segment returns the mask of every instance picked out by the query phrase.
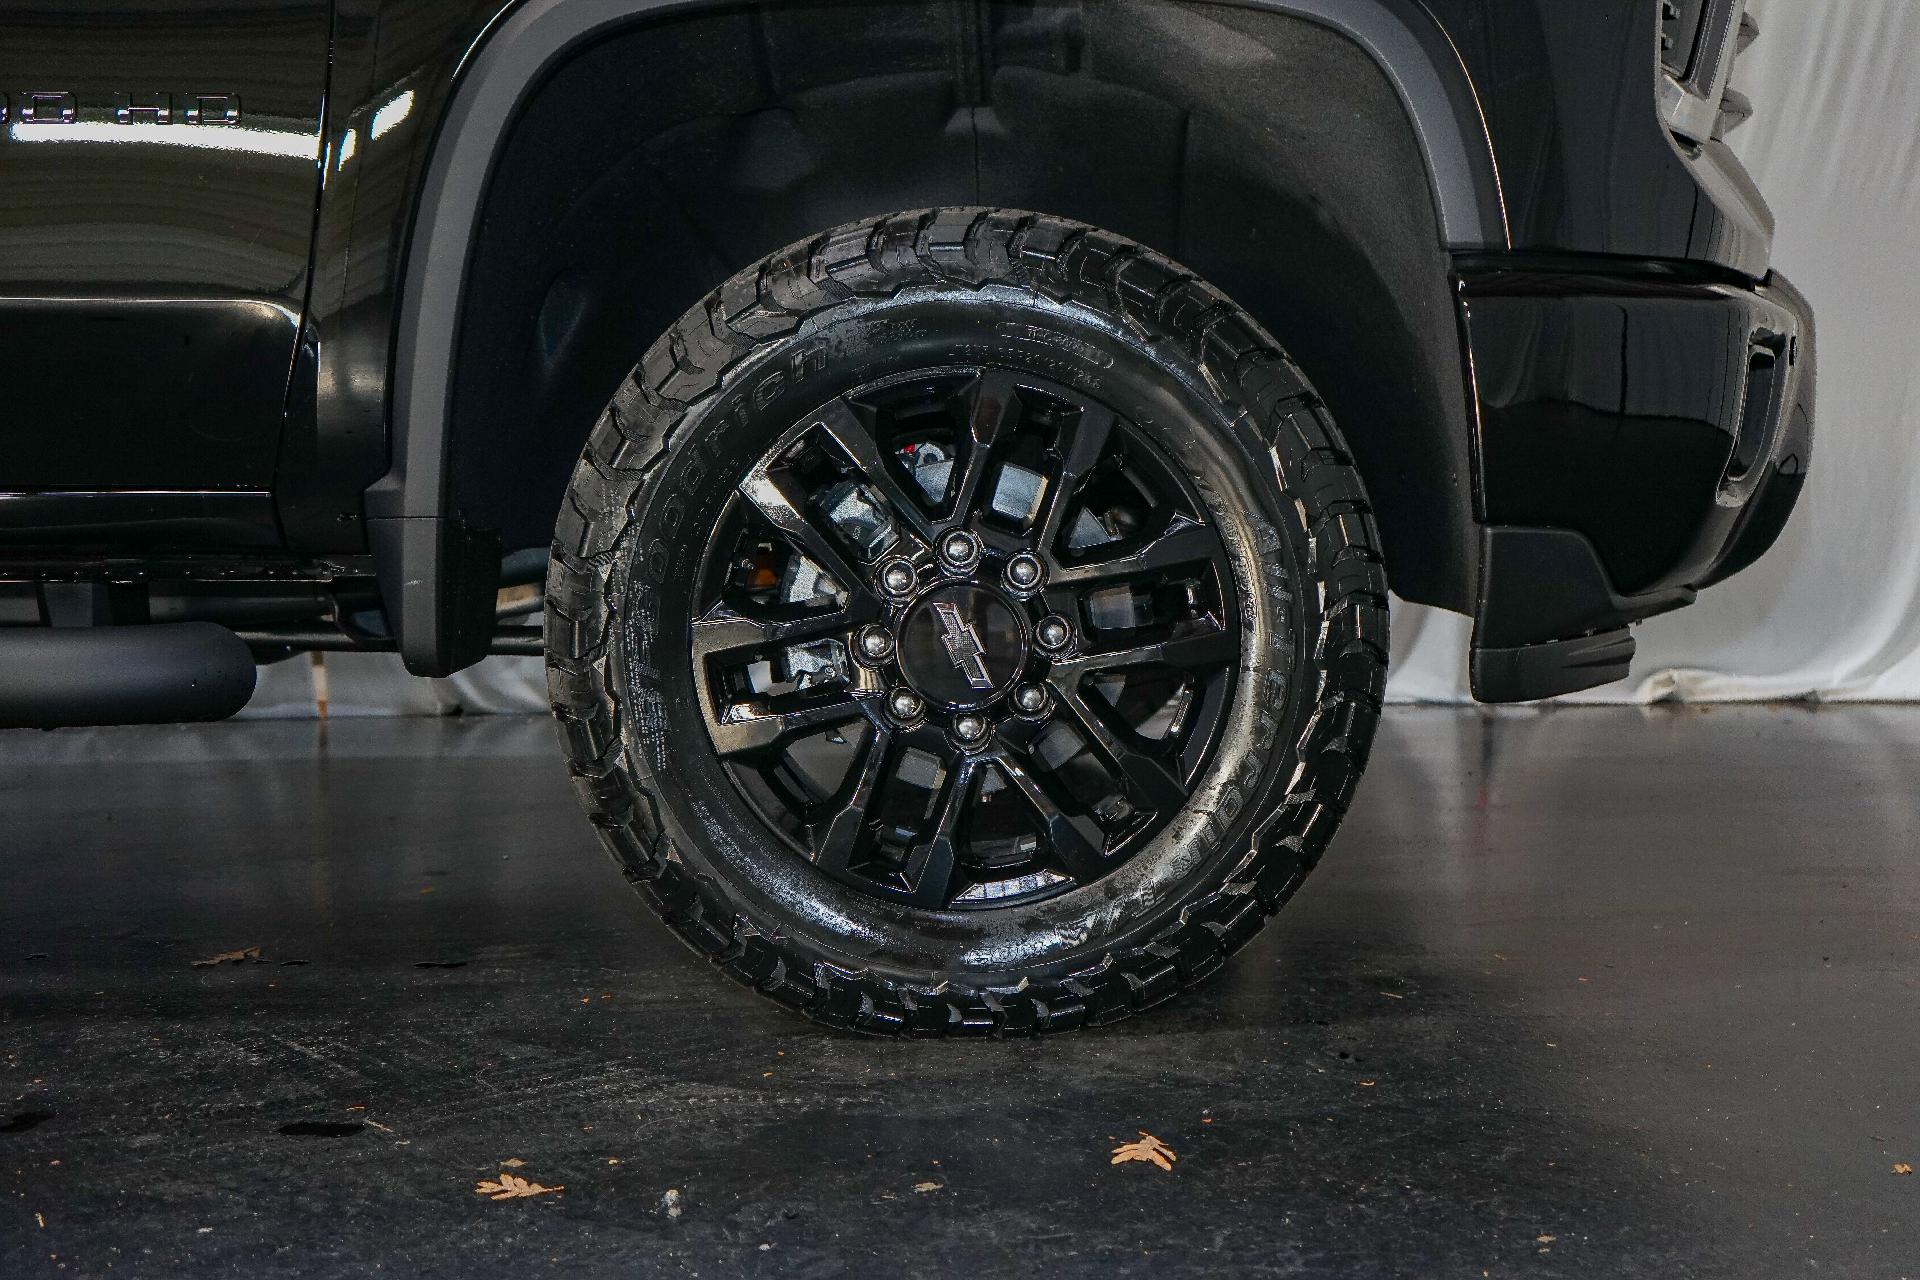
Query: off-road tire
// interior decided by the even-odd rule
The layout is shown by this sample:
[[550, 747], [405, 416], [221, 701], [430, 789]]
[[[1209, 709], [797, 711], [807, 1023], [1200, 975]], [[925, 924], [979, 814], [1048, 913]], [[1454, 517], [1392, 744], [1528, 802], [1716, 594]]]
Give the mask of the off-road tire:
[[[1213, 972], [1289, 899], [1321, 856], [1354, 794], [1377, 722], [1388, 654], [1386, 585], [1377, 533], [1358, 474], [1326, 409], [1279, 345], [1232, 301], [1163, 257], [1115, 235], [1055, 217], [1001, 209], [953, 208], [903, 213], [833, 230], [772, 255], [717, 287], [651, 346], [594, 427], [558, 519], [545, 600], [549, 690], [572, 776], [589, 816], [626, 877], [684, 941], [740, 982], [827, 1025], [878, 1034], [1028, 1034], [1109, 1022], [1162, 1001]], [[913, 341], [913, 317], [928, 308], [987, 305], [1027, 319], [1036, 352], [1062, 370], [1087, 333], [1168, 369], [1267, 490], [1252, 521], [1267, 542], [1244, 584], [1283, 625], [1271, 627], [1275, 661], [1258, 687], [1255, 744], [1187, 826], [1181, 876], [1144, 907], [1087, 887], [1079, 937], [1066, 929], [1014, 969], [935, 965], [839, 930], [817, 902], [781, 900], [734, 870], [705, 820], [716, 798], [689, 794], [673, 759], [702, 747], [666, 691], [674, 635], [684, 638], [690, 620], [653, 617], [644, 575], [692, 574], [667, 531], [687, 469], [746, 468], [753, 459], [712, 453], [715, 406], [767, 404], [778, 413], [837, 394], [860, 375], [861, 350], [881, 350], [891, 332]], [[899, 907], [890, 926], [912, 937], [914, 913]]]

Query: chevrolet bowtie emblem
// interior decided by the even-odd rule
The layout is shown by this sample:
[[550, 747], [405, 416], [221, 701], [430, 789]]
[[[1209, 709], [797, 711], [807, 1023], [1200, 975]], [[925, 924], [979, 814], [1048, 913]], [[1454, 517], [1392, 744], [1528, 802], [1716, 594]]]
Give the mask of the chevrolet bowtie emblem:
[[974, 626], [965, 619], [956, 605], [939, 601], [933, 606], [938, 616], [942, 642], [954, 666], [962, 672], [971, 687], [978, 689], [990, 689], [994, 685], [985, 663], [985, 648]]

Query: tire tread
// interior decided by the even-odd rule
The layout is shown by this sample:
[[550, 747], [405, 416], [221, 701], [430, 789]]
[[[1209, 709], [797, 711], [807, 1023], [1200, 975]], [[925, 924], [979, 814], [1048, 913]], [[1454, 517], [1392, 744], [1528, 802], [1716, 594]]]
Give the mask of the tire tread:
[[[545, 598], [550, 701], [576, 790], [606, 846], [629, 880], [684, 941], [736, 980], [825, 1024], [866, 1033], [897, 1036], [1028, 1035], [1110, 1022], [1164, 1001], [1214, 972], [1286, 903], [1321, 856], [1358, 780], [1379, 711], [1388, 651], [1385, 577], [1372, 510], [1338, 432], [1295, 365], [1254, 321], [1218, 291], [1162, 257], [1121, 238], [1065, 219], [1014, 210], [962, 207], [897, 214], [828, 231], [729, 278], [653, 344], [596, 424], [557, 523]], [[1142, 945], [1118, 949], [1065, 980], [996, 989], [923, 988], [821, 961], [796, 940], [775, 935], [737, 913], [723, 887], [688, 867], [660, 827], [655, 799], [622, 760], [622, 715], [610, 633], [613, 561], [635, 497], [672, 448], [674, 429], [691, 408], [718, 391], [733, 366], [822, 312], [856, 297], [888, 296], [909, 288], [980, 289], [1008, 284], [1084, 305], [1175, 343], [1193, 359], [1217, 396], [1243, 407], [1282, 463], [1309, 530], [1319, 629], [1310, 656], [1319, 678], [1318, 698], [1297, 745], [1299, 765], [1282, 799], [1219, 889], [1182, 908], [1174, 922]]]

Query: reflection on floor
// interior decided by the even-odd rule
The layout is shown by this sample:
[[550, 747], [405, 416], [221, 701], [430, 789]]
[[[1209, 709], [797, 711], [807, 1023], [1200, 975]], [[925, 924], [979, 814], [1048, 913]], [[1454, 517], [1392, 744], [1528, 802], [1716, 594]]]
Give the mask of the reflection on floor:
[[[817, 1031], [719, 979], [656, 926], [605, 860], [577, 811], [547, 723], [516, 719], [397, 720], [0, 735], [0, 1273], [395, 1274], [1009, 1275], [1033, 1274], [1920, 1275], [1920, 1178], [1892, 1172], [1920, 1158], [1920, 711], [1392, 710], [1353, 816], [1297, 902], [1221, 975], [1181, 1002], [1115, 1028], [1035, 1043], [876, 1043]], [[1178, 1153], [1171, 1171], [1108, 1154], [1145, 1130]], [[564, 1190], [500, 1200], [474, 1192], [504, 1175]]]

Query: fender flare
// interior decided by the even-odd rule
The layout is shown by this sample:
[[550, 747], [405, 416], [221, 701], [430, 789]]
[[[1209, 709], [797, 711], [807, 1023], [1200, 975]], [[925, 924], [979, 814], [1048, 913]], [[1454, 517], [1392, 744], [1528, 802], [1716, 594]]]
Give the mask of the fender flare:
[[[574, 50], [610, 30], [639, 19], [715, 6], [722, 0], [523, 0], [497, 14], [455, 71], [458, 83], [439, 127], [420, 187], [404, 258], [390, 389], [390, 468], [367, 492], [368, 528], [387, 608], [407, 669], [421, 675], [444, 675], [483, 657], [489, 636], [472, 634], [486, 619], [461, 621], [454, 581], [471, 581], [486, 553], [447, 514], [447, 446], [458, 322], [471, 248], [493, 163], [528, 92]], [[1311, 20], [1353, 40], [1378, 64], [1404, 105], [1429, 174], [1444, 247], [1455, 250], [1499, 250], [1510, 246], [1504, 202], [1486, 125], [1468, 73], [1452, 41], [1419, 0], [1231, 0], [1237, 5]]]

